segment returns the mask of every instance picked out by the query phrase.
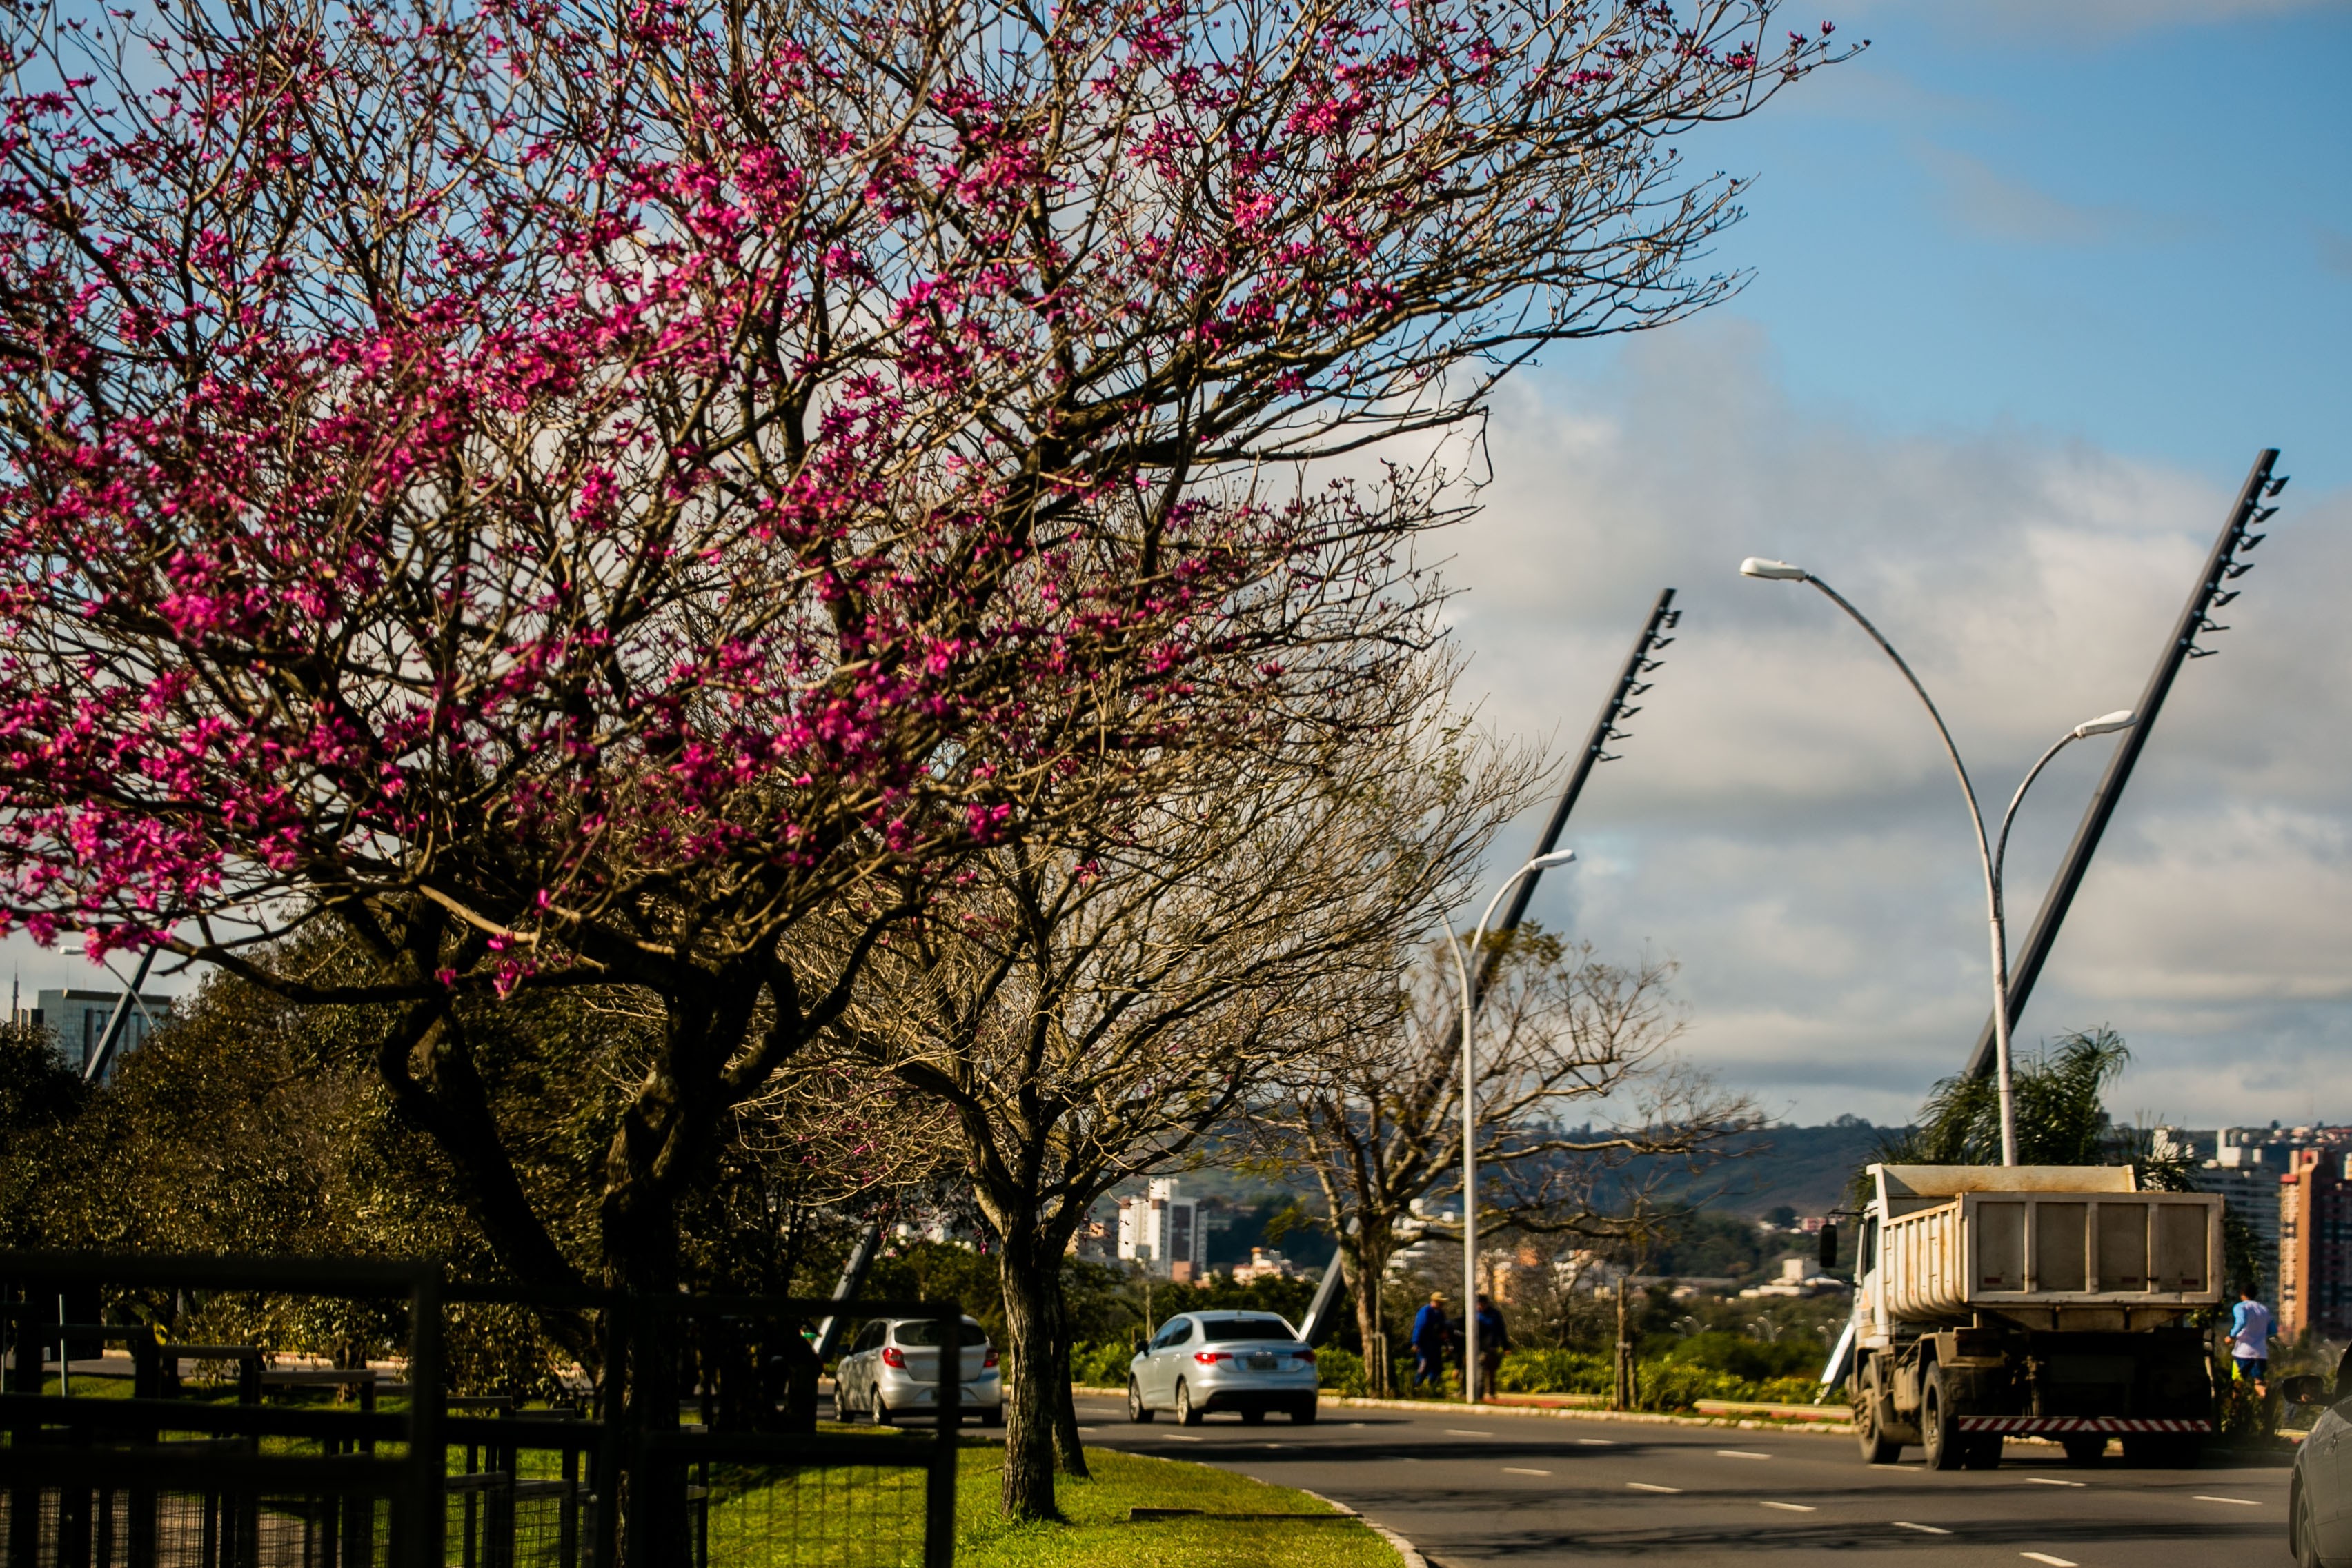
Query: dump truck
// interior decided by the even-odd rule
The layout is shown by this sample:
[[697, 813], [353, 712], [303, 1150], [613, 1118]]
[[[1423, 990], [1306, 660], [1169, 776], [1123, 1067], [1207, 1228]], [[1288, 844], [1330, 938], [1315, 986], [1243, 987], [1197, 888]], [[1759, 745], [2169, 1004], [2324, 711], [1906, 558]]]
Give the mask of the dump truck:
[[[1867, 1168], [1873, 1196], [1857, 1217], [1853, 1314], [1824, 1375], [1824, 1384], [1846, 1381], [1863, 1457], [1872, 1464], [1894, 1463], [1906, 1445], [1923, 1445], [1931, 1469], [1989, 1468], [1999, 1463], [2005, 1437], [2033, 1434], [2057, 1439], [2073, 1463], [2094, 1463], [2116, 1436], [2133, 1464], [2191, 1464], [2213, 1424], [2214, 1388], [2204, 1333], [2186, 1320], [2222, 1300], [2222, 1198], [2217, 1195], [2140, 1190], [2132, 1167], [1879, 1165]], [[1823, 1260], [1834, 1263], [1838, 1236], [1824, 1230]]]

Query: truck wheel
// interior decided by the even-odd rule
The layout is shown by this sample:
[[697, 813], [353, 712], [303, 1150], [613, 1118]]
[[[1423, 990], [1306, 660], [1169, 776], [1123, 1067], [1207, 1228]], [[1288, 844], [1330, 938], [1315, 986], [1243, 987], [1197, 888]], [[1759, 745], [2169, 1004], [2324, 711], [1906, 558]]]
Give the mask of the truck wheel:
[[1855, 1426], [1858, 1444], [1865, 1464], [1883, 1465], [1895, 1463], [1899, 1458], [1902, 1445], [1887, 1438], [1885, 1434], [1877, 1392], [1865, 1385], [1859, 1392], [1855, 1413]]
[[2061, 1440], [2068, 1464], [2079, 1467], [2092, 1466], [2102, 1462], [2108, 1439], [2102, 1434], [2066, 1435]]
[[1937, 1471], [1958, 1469], [1966, 1457], [1968, 1439], [1958, 1431], [1941, 1367], [1931, 1367], [1926, 1381], [1921, 1407], [1920, 1426], [1927, 1467]]

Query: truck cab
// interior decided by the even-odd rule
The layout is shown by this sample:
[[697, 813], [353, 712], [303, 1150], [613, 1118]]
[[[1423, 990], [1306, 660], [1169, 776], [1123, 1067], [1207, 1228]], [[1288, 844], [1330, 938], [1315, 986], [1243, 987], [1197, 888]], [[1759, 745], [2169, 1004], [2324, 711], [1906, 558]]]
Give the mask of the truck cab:
[[1853, 1314], [1824, 1379], [1846, 1381], [1863, 1455], [1870, 1463], [1893, 1463], [1906, 1444], [1923, 1445], [1931, 1469], [1988, 1468], [1998, 1463], [2008, 1435], [2055, 1437], [2074, 1463], [2095, 1462], [2116, 1436], [2134, 1463], [2191, 1463], [2212, 1426], [2213, 1386], [2203, 1336], [2186, 1319], [2222, 1299], [2221, 1198], [2218, 1195], [2141, 1190], [2131, 1166], [1877, 1166], [1868, 1167], [1872, 1196], [1860, 1216]]

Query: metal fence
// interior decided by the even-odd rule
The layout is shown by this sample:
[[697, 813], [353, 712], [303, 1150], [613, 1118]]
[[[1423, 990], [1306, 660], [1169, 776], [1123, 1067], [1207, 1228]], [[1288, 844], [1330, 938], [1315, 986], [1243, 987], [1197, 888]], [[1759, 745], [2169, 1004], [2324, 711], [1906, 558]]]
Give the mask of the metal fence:
[[[598, 1291], [530, 1291], [448, 1285], [430, 1263], [91, 1257], [0, 1252], [0, 1343], [6, 1354], [0, 1399], [0, 1538], [7, 1568], [947, 1568], [952, 1560], [961, 1305], [877, 1301], [856, 1305], [858, 1314], [937, 1320], [942, 1343], [938, 1436], [814, 1430], [814, 1365], [801, 1326], [836, 1304], [772, 1297], [630, 1296]], [[142, 1295], [229, 1292], [366, 1303], [405, 1329], [406, 1356], [395, 1368], [282, 1367], [258, 1346], [175, 1343], [136, 1312]], [[716, 1430], [620, 1386], [627, 1335], [661, 1323], [654, 1343], [689, 1344], [697, 1333], [785, 1343], [808, 1379], [806, 1430]], [[445, 1312], [456, 1301], [583, 1314], [609, 1353], [582, 1407], [530, 1408], [509, 1397], [451, 1397], [444, 1373]]]

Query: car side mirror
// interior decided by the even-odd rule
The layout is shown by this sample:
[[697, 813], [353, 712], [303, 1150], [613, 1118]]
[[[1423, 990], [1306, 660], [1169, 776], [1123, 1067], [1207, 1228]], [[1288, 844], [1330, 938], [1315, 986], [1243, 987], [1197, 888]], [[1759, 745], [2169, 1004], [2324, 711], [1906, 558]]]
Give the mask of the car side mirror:
[[1820, 1233], [1819, 1252], [1819, 1267], [1824, 1270], [1835, 1269], [1839, 1261], [1837, 1229], [1834, 1223], [1825, 1221]]
[[2299, 1375], [2284, 1379], [2280, 1385], [2281, 1397], [2287, 1406], [2327, 1404], [2326, 1385], [2320, 1377], [2311, 1375]]

